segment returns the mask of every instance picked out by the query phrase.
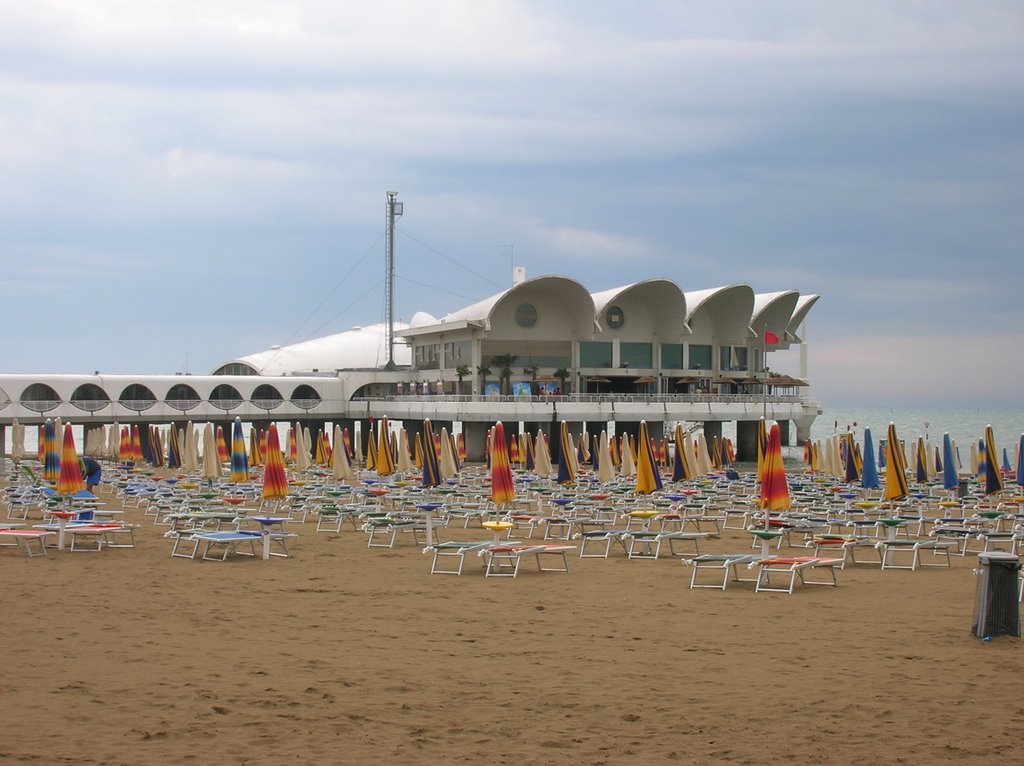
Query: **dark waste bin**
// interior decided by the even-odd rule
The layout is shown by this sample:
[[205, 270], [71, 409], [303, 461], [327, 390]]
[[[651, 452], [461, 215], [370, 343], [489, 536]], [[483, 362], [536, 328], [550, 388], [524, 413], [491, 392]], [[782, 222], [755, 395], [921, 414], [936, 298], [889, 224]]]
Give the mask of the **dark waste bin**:
[[959, 498], [966, 498], [969, 494], [969, 481], [965, 479], [961, 479], [959, 482], [958, 493]]
[[975, 608], [972, 631], [975, 636], [987, 638], [1003, 635], [1020, 637], [1020, 575], [1021, 565], [1019, 556], [1005, 552], [978, 553], [979, 566]]

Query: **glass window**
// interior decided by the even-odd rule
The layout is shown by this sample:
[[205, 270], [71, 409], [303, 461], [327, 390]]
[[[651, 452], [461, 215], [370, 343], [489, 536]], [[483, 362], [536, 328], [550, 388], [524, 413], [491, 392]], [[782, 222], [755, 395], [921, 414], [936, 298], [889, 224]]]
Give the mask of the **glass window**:
[[444, 344], [445, 368], [454, 368], [463, 365], [469, 365], [471, 358], [471, 341], [458, 341]]
[[520, 327], [527, 328], [532, 327], [537, 322], [537, 312], [535, 307], [531, 304], [527, 303], [523, 303], [516, 308], [515, 315], [515, 321]]
[[704, 369], [708, 370], [712, 369], [712, 345], [692, 344], [689, 347], [689, 369]]
[[747, 348], [739, 346], [720, 346], [720, 371], [747, 371]]
[[627, 365], [632, 368], [652, 368], [652, 346], [650, 343], [628, 342], [624, 342], [620, 344], [620, 365]]
[[612, 342], [580, 341], [580, 366], [587, 368], [610, 368], [612, 365]]
[[618, 306], [610, 306], [606, 311], [605, 317], [607, 327], [611, 329], [620, 329], [624, 324], [625, 319], [623, 310]]
[[683, 344], [663, 343], [661, 346], [661, 367], [665, 369], [683, 369]]

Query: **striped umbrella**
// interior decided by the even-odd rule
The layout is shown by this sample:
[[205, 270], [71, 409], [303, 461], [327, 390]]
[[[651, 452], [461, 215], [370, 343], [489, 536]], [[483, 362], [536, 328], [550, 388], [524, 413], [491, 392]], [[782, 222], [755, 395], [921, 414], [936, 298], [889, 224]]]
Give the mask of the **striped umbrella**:
[[[222, 426], [218, 425], [216, 429], [216, 448], [218, 459], [222, 463], [228, 463], [232, 461], [232, 455], [228, 448], [226, 441], [226, 436]], [[234, 449], [232, 444], [232, 450]]]
[[760, 507], [768, 512], [788, 510], [791, 506], [791, 501], [784, 466], [781, 444], [781, 434], [777, 423], [772, 426], [769, 433], [767, 445], [765, 451], [765, 469], [760, 488]]
[[637, 476], [635, 491], [640, 494], [649, 494], [662, 489], [662, 480], [655, 459], [646, 421], [642, 419], [640, 423], [637, 441]]
[[[438, 486], [441, 481], [440, 471], [437, 454], [431, 446], [422, 450], [422, 470], [421, 487], [426, 488], [432, 488]], [[430, 419], [423, 420], [422, 439], [426, 445], [434, 445], [434, 435]]]
[[391, 476], [395, 471], [395, 466], [394, 455], [391, 448], [390, 432], [387, 417], [382, 417], [378, 422], [376, 452], [376, 469], [377, 475], [382, 477]]
[[288, 483], [286, 475], [284, 459], [280, 446], [276, 424], [271, 423], [267, 432], [267, 449], [265, 457], [265, 463], [262, 493], [262, 498], [268, 500], [280, 499], [288, 496]]
[[690, 449], [688, 441], [684, 439], [684, 435], [682, 425], [677, 423], [675, 431], [675, 446], [672, 478], [674, 482], [691, 481], [694, 477], [694, 473], [690, 464], [688, 450]]
[[985, 464], [984, 487], [984, 493], [987, 495], [997, 493], [1003, 490], [1003, 481], [998, 462], [998, 454], [995, 443], [993, 431], [991, 425], [986, 426], [984, 437], [986, 458]]
[[166, 464], [168, 468], [181, 468], [182, 462], [181, 451], [179, 437], [179, 431], [172, 423], [168, 433], [167, 444], [167, 453]]
[[757, 477], [759, 482], [763, 482], [763, 475], [765, 468], [765, 454], [767, 447], [768, 434], [764, 417], [758, 419], [756, 437], [757, 459]]
[[898, 500], [907, 497], [909, 492], [906, 475], [903, 452], [896, 432], [894, 423], [890, 422], [888, 427], [885, 451], [886, 455], [886, 483], [884, 496], [886, 500]]
[[58, 495], [62, 497], [68, 497], [85, 490], [85, 483], [82, 475], [71, 424], [67, 423], [64, 428], [59, 474], [56, 489]]
[[572, 458], [574, 450], [572, 439], [569, 430], [568, 423], [563, 420], [560, 425], [558, 469], [557, 483], [564, 485], [570, 485], [575, 483], [577, 474], [575, 463]]
[[248, 456], [245, 446], [241, 419], [237, 416], [233, 424], [232, 441], [232, 448], [230, 456], [230, 466], [229, 482], [235, 484], [247, 482], [249, 478]]
[[329, 461], [329, 457], [323, 430], [318, 429], [315, 441], [314, 455], [313, 460], [316, 465], [327, 465]]
[[491, 499], [499, 507], [512, 502], [516, 496], [512, 471], [507, 450], [507, 442], [503, 424], [499, 420], [494, 427], [494, 437], [491, 442]]
[[516, 434], [508, 434], [509, 444], [509, 455], [510, 463], [519, 464], [521, 463], [521, 453], [518, 439]]
[[43, 441], [43, 477], [46, 481], [55, 482], [60, 478], [61, 470], [61, 456], [58, 446], [56, 426], [53, 420], [48, 418], [45, 422], [43, 432], [44, 436]]

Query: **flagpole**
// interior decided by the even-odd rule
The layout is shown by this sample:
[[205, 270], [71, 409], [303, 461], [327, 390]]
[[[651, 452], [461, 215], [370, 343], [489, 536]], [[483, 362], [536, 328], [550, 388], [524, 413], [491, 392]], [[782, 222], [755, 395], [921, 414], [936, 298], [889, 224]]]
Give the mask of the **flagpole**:
[[763, 392], [763, 417], [767, 423], [767, 396], [768, 376], [767, 355], [766, 338], [767, 326], [765, 323], [762, 334], [762, 364], [764, 377]]

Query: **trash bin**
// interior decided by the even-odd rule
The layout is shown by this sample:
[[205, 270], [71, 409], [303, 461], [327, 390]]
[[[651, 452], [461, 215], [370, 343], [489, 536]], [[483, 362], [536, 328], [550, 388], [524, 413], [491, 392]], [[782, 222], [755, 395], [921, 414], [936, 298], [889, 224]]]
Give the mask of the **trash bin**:
[[959, 498], [966, 498], [969, 494], [969, 481], [964, 479], [959, 480], [958, 495]]
[[1020, 637], [1020, 577], [1021, 563], [1018, 555], [1005, 552], [986, 552], [978, 554], [979, 565], [975, 607], [972, 634], [985, 639], [1002, 635]]

